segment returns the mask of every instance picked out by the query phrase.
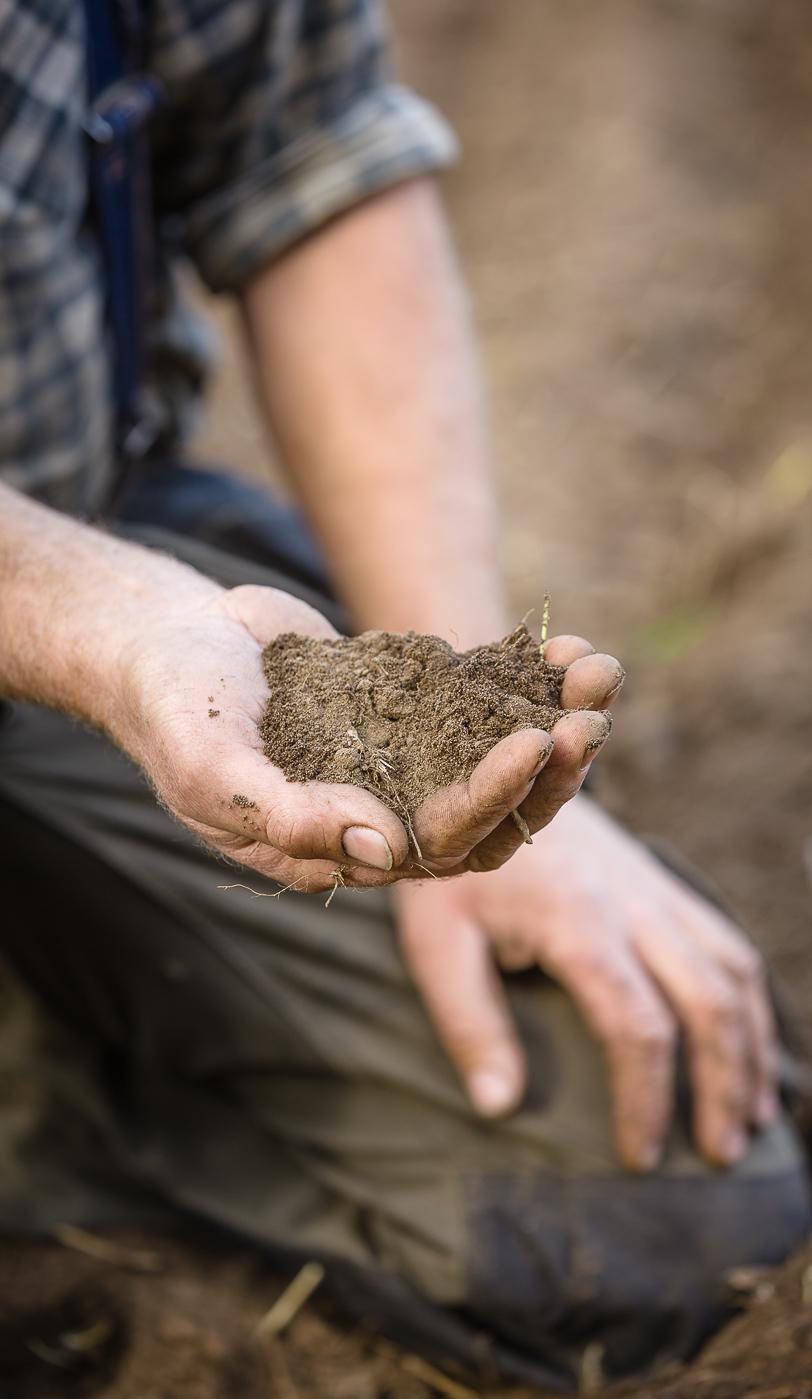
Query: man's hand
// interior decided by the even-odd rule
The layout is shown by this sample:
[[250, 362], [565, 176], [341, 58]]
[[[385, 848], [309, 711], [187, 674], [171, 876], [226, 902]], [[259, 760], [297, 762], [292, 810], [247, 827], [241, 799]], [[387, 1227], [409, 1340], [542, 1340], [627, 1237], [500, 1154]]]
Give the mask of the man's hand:
[[589, 644], [567, 637], [548, 643], [551, 660], [572, 662], [562, 688], [562, 705], [581, 711], [564, 716], [552, 736], [532, 728], [510, 735], [488, 753], [468, 779], [434, 793], [411, 817], [422, 853], [418, 867], [411, 859], [408, 835], [400, 819], [373, 795], [351, 784], [291, 783], [262, 754], [257, 725], [270, 698], [260, 662], [263, 646], [285, 630], [326, 638], [336, 634], [321, 614], [282, 591], [250, 586], [227, 591], [177, 561], [60, 516], [0, 485], [0, 695], [49, 705], [99, 727], [141, 765], [167, 808], [217, 850], [296, 890], [330, 888], [338, 878], [355, 885], [380, 884], [434, 870], [445, 874], [502, 864], [520, 839], [509, 813], [519, 808], [532, 830], [544, 825], [578, 789], [588, 766], [609, 732], [608, 716], [600, 712], [618, 690], [623, 671], [612, 658], [589, 654]]
[[773, 1025], [759, 957], [735, 927], [585, 798], [580, 797], [563, 811], [542, 838], [498, 871], [453, 882], [401, 887], [396, 894], [404, 953], [445, 1046], [465, 1082], [474, 1105], [485, 1115], [500, 1115], [519, 1104], [524, 1084], [524, 1062], [496, 966], [507, 972], [538, 966], [567, 988], [604, 1048], [614, 1101], [617, 1150], [623, 1164], [634, 1170], [651, 1170], [658, 1161], [672, 1113], [675, 1051], [679, 1033], [684, 1036], [694, 1094], [694, 1130], [697, 1147], [713, 1164], [732, 1164], [745, 1152], [749, 1128], [766, 1126], [776, 1114]]
[[[587, 767], [607, 735], [609, 722], [604, 714], [586, 709], [564, 717], [551, 736], [540, 730], [525, 729], [503, 740], [485, 757], [468, 780], [434, 793], [412, 817], [421, 850], [420, 863], [412, 859], [407, 831], [395, 814], [372, 794], [351, 784], [291, 783], [263, 755], [257, 728], [269, 696], [261, 665], [261, 650], [275, 636], [287, 630], [322, 638], [336, 635], [325, 619], [306, 604], [276, 590], [251, 586], [184, 596], [180, 604], [149, 613], [123, 655], [125, 706], [110, 723], [113, 738], [143, 766], [161, 799], [177, 818], [220, 852], [286, 886], [303, 891], [331, 888], [340, 868], [343, 882], [363, 887], [426, 874], [426, 868], [443, 874], [496, 865], [509, 857], [521, 839], [508, 813], [519, 807], [534, 830], [545, 824], [580, 786]], [[582, 655], [587, 643], [560, 637], [548, 643], [551, 657], [581, 656], [564, 679], [564, 704], [603, 706], [618, 687], [621, 668], [609, 657]]]

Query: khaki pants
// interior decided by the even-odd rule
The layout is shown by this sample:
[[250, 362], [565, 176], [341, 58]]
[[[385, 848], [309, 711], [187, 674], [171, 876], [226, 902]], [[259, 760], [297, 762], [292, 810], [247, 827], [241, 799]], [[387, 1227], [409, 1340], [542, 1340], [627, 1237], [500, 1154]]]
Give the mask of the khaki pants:
[[[218, 887], [241, 877], [215, 861], [159, 809], [139, 774], [103, 740], [51, 711], [13, 705], [0, 721], [1, 931], [6, 957], [35, 995], [37, 1026], [27, 1043], [8, 1014], [0, 1034], [5, 1099], [0, 1110], [0, 1221], [9, 1229], [40, 1231], [67, 1219], [88, 1225], [158, 1217], [180, 1209], [234, 1231], [289, 1263], [320, 1256], [342, 1304], [431, 1355], [520, 1380], [566, 1385], [576, 1381], [585, 1346], [599, 1342], [608, 1376], [643, 1367], [657, 1357], [688, 1354], [721, 1316], [726, 1268], [781, 1260], [809, 1230], [806, 1176], [793, 1133], [785, 1120], [754, 1140], [747, 1158], [731, 1173], [711, 1172], [691, 1149], [685, 1084], [664, 1167], [649, 1178], [623, 1174], [613, 1156], [609, 1103], [602, 1057], [566, 994], [540, 972], [510, 976], [505, 983], [531, 1059], [524, 1106], [504, 1123], [482, 1123], [472, 1113], [404, 970], [385, 895], [338, 891], [328, 910], [321, 896], [268, 898]], [[212, 549], [151, 534], [226, 583], [285, 580]]]

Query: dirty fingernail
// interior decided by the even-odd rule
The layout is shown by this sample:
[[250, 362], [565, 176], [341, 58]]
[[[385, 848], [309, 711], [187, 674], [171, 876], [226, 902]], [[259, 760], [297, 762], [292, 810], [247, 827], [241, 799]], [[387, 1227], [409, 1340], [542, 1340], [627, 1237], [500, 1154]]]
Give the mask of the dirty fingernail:
[[345, 831], [342, 840], [342, 847], [347, 856], [369, 867], [384, 871], [390, 871], [394, 865], [392, 852], [384, 836], [374, 829], [355, 825]]
[[514, 1104], [514, 1092], [512, 1083], [508, 1077], [492, 1069], [482, 1069], [471, 1074], [467, 1081], [469, 1094], [475, 1108], [484, 1116], [496, 1116], [508, 1110]]
[[536, 779], [541, 773], [549, 759], [553, 746], [551, 742], [550, 745], [540, 751], [539, 758], [528, 776], [521, 790], [521, 795], [519, 800], [523, 800], [528, 795], [534, 784]]
[[531, 778], [537, 777], [548, 761], [553, 749], [553, 743], [551, 741], [540, 749], [538, 760], [531, 774]]
[[582, 761], [583, 765], [588, 765], [602, 748], [606, 742], [611, 731], [611, 722], [603, 727], [601, 731], [595, 734], [587, 743], [584, 749]]
[[623, 686], [626, 677], [626, 673], [622, 666], [618, 666], [618, 672], [617, 677], [612, 687], [607, 693], [605, 702], [609, 702], [615, 698]]

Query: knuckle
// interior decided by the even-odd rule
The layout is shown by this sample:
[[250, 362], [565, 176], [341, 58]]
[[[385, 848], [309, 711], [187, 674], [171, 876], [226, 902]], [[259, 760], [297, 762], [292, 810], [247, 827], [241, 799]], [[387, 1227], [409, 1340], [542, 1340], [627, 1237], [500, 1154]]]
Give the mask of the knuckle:
[[520, 932], [511, 932], [503, 936], [495, 942], [494, 949], [499, 966], [506, 970], [526, 970], [536, 964], [536, 950], [530, 938]]
[[[572, 982], [581, 986], [593, 985], [613, 1009], [619, 1031], [630, 1015], [636, 1011], [638, 1003], [638, 992], [630, 978], [626, 967], [613, 956], [611, 949], [587, 936], [582, 936], [578, 941], [570, 942], [559, 948], [559, 961], [566, 967]], [[579, 919], [582, 926], [599, 925], [600, 919], [599, 911], [583, 907]]]
[[620, 1029], [618, 1036], [619, 1044], [638, 1053], [647, 1053], [654, 1056], [661, 1056], [672, 1051], [675, 1047], [677, 1036], [677, 1028], [674, 1020], [667, 1012], [650, 1008], [637, 1010]]
[[732, 1028], [736, 1022], [739, 1014], [739, 998], [734, 987], [720, 977], [716, 982], [705, 986], [694, 1002], [696, 1018], [699, 1024], [716, 1033], [724, 1032]]
[[310, 813], [305, 814], [285, 808], [275, 809], [269, 817], [266, 828], [269, 844], [291, 856], [308, 855], [315, 851], [326, 849], [325, 833], [322, 824]]
[[295, 842], [297, 824], [289, 811], [277, 807], [270, 812], [266, 821], [266, 834], [268, 842], [272, 847], [286, 853], [290, 853]]
[[[510, 846], [506, 843], [489, 845], [485, 848], [476, 846], [464, 859], [464, 863], [467, 869], [472, 872], [487, 872], [495, 870], [502, 866], [517, 847], [517, 842]], [[437, 869], [452, 868], [461, 861], [458, 856], [455, 860], [449, 860], [444, 863], [435, 859], [433, 863]]]
[[621, 991], [621, 980], [615, 972], [601, 950], [592, 945], [583, 943], [568, 950], [566, 954], [570, 975], [580, 983], [600, 980], [608, 990], [614, 993]]
[[758, 985], [764, 982], [766, 978], [766, 970], [764, 958], [758, 950], [748, 944], [742, 943], [728, 959], [728, 964], [732, 974], [742, 981], [750, 985]]

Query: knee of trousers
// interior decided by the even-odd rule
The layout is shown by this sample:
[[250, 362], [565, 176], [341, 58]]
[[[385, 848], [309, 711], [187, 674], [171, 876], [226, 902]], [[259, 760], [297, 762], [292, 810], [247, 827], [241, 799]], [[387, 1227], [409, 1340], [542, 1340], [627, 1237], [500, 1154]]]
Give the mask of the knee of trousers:
[[[647, 1370], [656, 1362], [689, 1358], [736, 1307], [736, 1295], [727, 1278], [733, 1268], [779, 1265], [808, 1235], [812, 1224], [806, 1161], [788, 1117], [753, 1137], [747, 1155], [733, 1171], [715, 1171], [699, 1158], [692, 1143], [692, 1105], [685, 1064], [678, 1064], [676, 1110], [661, 1167], [647, 1176], [623, 1172], [614, 1153], [611, 1099], [600, 1048], [587, 1033], [574, 1005], [558, 988], [535, 981], [511, 987], [511, 1002], [528, 1054], [528, 1087], [522, 1108], [503, 1122], [484, 1124], [463, 1113], [442, 1116], [442, 1142], [408, 1105], [416, 1141], [424, 1143], [423, 1167], [429, 1179], [421, 1195], [413, 1197], [415, 1171], [406, 1174], [399, 1214], [419, 1226], [407, 1229], [391, 1220], [391, 1197], [379, 1202], [391, 1221], [379, 1256], [425, 1298], [450, 1305], [455, 1321], [465, 1317], [469, 1339], [468, 1361], [521, 1383], [584, 1389], [597, 1370], [607, 1380]], [[414, 1240], [429, 1235], [436, 1248], [418, 1249]]]
[[[810, 1212], [805, 1168], [788, 1157], [786, 1141], [762, 1144], [762, 1158], [775, 1152], [773, 1167], [722, 1174], [698, 1169], [682, 1174], [569, 1176], [501, 1170], [469, 1176], [464, 1185], [466, 1232], [466, 1310], [489, 1329], [502, 1355], [501, 1365], [527, 1381], [542, 1378], [527, 1372], [535, 1356], [546, 1378], [568, 1386], [584, 1381], [586, 1364], [608, 1379], [643, 1370], [660, 1360], [689, 1357], [732, 1310], [735, 1295], [725, 1276], [736, 1267], [780, 1263], [810, 1232]], [[777, 1139], [790, 1132], [783, 1123], [775, 1131]]]
[[739, 1266], [769, 1266], [782, 1262], [808, 1235], [811, 1225], [807, 1162], [787, 1117], [753, 1138], [746, 1156], [733, 1171], [715, 1171], [699, 1158], [692, 1143], [692, 1104], [685, 1062], [677, 1065], [676, 1111], [660, 1169], [646, 1176], [623, 1172], [614, 1153], [611, 1097], [600, 1048], [587, 1033], [575, 1006], [561, 990], [533, 979], [519, 980], [510, 989], [511, 1004], [528, 1053], [528, 1086], [524, 1104], [515, 1117], [465, 1145], [466, 1170], [459, 1170], [460, 1274], [464, 1279], [464, 1306], [518, 1365], [533, 1357], [545, 1374], [514, 1373], [527, 1382], [576, 1384], [583, 1379], [584, 1354], [608, 1379], [648, 1368], [657, 1358], [688, 1358], [731, 1311], [736, 1298], [725, 1276]]

